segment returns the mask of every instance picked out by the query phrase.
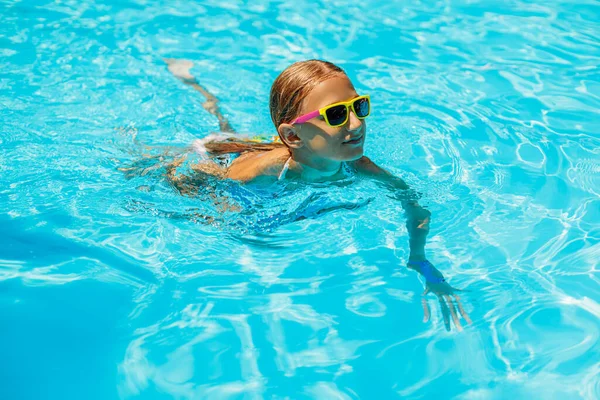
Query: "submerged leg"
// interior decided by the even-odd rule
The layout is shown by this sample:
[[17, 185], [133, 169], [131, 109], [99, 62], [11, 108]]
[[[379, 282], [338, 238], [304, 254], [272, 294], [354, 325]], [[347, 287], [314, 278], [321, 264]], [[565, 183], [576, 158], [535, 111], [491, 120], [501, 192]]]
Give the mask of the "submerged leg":
[[185, 84], [200, 92], [207, 100], [202, 105], [209, 113], [217, 117], [221, 131], [235, 133], [226, 117], [224, 117], [219, 108], [218, 105], [219, 100], [205, 88], [199, 84], [197, 80], [190, 72], [190, 70], [193, 65], [191, 61], [187, 60], [168, 58], [164, 59], [168, 66], [168, 70]]

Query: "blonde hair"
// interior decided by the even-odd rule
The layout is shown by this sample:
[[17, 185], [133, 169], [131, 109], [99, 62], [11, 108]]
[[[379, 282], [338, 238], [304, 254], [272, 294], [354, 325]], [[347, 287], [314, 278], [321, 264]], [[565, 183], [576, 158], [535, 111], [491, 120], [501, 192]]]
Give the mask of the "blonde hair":
[[287, 68], [275, 79], [270, 92], [270, 108], [271, 118], [276, 128], [283, 123], [289, 123], [299, 116], [300, 109], [304, 100], [314, 88], [323, 82], [333, 77], [346, 74], [341, 68], [332, 63], [325, 61], [313, 59], [294, 63]]
[[[327, 61], [312, 59], [294, 63], [285, 69], [275, 80], [271, 88], [269, 105], [271, 118], [276, 129], [283, 123], [289, 123], [298, 117], [304, 100], [316, 86], [329, 79], [341, 75], [346, 75], [343, 69]], [[231, 138], [223, 142], [211, 142], [205, 144], [206, 149], [210, 154], [242, 153], [252, 151], [266, 151], [285, 146], [281, 141], [270, 143], [256, 143], [241, 139], [239, 140]]]

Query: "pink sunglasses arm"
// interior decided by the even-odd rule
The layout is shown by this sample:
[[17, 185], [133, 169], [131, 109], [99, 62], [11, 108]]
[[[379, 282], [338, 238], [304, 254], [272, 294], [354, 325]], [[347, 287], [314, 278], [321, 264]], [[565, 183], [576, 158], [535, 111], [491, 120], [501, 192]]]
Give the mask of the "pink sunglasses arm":
[[320, 114], [319, 110], [306, 114], [301, 116], [292, 122], [292, 124], [301, 124], [306, 122], [311, 119], [319, 116]]

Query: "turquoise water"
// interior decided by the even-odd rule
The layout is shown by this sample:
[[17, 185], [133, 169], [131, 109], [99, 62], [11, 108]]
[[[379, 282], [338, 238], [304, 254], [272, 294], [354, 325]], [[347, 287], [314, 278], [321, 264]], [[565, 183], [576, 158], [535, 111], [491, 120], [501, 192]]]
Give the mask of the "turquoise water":
[[[405, 398], [497, 399], [501, 398], [592, 399], [600, 397], [600, 279], [600, 116], [600, 4], [596, 1], [580, 2], [469, 1], [379, 2], [303, 1], [156, 1], [99, 2], [83, 1], [3, 1], [0, 7], [0, 399]], [[455, 287], [471, 289], [461, 296], [473, 323], [462, 331], [446, 332], [435, 298], [429, 298], [433, 321], [422, 323], [421, 280], [405, 268], [408, 246], [405, 220], [395, 196], [370, 182], [350, 178], [335, 185], [301, 185], [260, 189], [210, 181], [211, 190], [232, 199], [244, 212], [220, 212], [205, 192], [194, 198], [181, 196], [164, 180], [164, 168], [141, 154], [158, 155], [161, 151], [140, 146], [185, 146], [219, 128], [216, 119], [202, 109], [202, 96], [172, 78], [161, 57], [188, 58], [196, 63], [191, 72], [221, 100], [221, 108], [238, 132], [273, 133], [268, 111], [268, 89], [279, 72], [293, 61], [316, 57], [343, 65], [361, 93], [371, 94], [374, 110], [368, 121], [367, 155], [417, 188], [433, 215], [427, 255]], [[137, 162], [138, 173], [129, 177], [117, 169]]]

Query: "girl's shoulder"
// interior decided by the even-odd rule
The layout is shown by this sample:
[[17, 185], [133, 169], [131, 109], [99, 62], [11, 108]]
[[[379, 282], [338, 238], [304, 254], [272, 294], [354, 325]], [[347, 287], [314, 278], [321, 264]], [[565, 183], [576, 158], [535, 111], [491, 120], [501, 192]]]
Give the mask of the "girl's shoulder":
[[370, 159], [366, 156], [363, 156], [357, 160], [353, 161], [349, 163], [357, 172], [366, 173], [379, 173], [383, 170], [378, 166]]
[[256, 152], [248, 152], [235, 159], [229, 167], [227, 171], [227, 178], [242, 181], [249, 181], [262, 176], [271, 176], [278, 177], [290, 157], [289, 150], [285, 147], [272, 149], [268, 151]]

